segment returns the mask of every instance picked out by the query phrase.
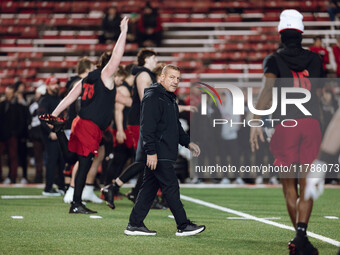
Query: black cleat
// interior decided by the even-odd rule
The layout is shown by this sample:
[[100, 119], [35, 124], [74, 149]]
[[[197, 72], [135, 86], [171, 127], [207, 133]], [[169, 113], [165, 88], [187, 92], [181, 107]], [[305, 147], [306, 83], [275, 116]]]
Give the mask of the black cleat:
[[65, 125], [67, 120], [65, 118], [61, 117], [57, 117], [50, 114], [44, 114], [39, 116], [40, 121], [42, 121], [48, 124], [53, 125], [52, 131], [56, 133], [62, 131]]
[[52, 188], [53, 189], [48, 190], [44, 190], [42, 193], [42, 195], [47, 196], [55, 197], [57, 196], [61, 196], [61, 193]]
[[107, 205], [112, 209], [115, 209], [114, 198], [115, 195], [118, 194], [119, 190], [119, 186], [114, 183], [110, 183], [112, 184], [107, 185], [101, 189], [101, 192], [103, 195]]
[[71, 205], [69, 212], [71, 214], [93, 214], [98, 212], [96, 211], [94, 211], [87, 208], [84, 204], [80, 203], [72, 202]]
[[125, 231], [123, 232], [127, 235], [134, 236], [155, 236], [157, 233], [158, 232], [150, 230], [144, 225], [141, 227], [134, 227], [129, 223]]
[[296, 237], [288, 243], [289, 254], [292, 255], [317, 255], [319, 254], [317, 249], [311, 244], [307, 237], [298, 237], [299, 236]]
[[136, 196], [132, 190], [128, 192], [128, 194], [127, 192], [125, 196], [131, 201], [132, 201], [134, 204], [136, 200]]
[[190, 221], [189, 221], [188, 225], [182, 230], [178, 229], [176, 233], [176, 236], [190, 236], [198, 234], [202, 232], [206, 229], [205, 225], [197, 225]]

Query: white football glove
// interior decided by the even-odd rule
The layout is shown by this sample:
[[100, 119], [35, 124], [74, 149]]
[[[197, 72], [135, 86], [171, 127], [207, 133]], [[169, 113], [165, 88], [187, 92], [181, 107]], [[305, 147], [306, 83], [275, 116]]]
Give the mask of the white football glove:
[[[325, 172], [319, 172], [315, 171], [309, 173], [306, 180], [305, 196], [305, 200], [307, 200], [311, 199], [315, 200], [322, 194], [324, 190]], [[316, 166], [312, 169], [322, 169], [322, 165], [326, 164], [326, 163], [317, 159], [312, 163]], [[318, 168], [317, 165], [321, 165]]]

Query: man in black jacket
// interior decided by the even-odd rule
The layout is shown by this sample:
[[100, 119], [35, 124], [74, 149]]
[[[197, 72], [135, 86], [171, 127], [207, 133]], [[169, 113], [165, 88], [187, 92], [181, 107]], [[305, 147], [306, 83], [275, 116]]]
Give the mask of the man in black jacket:
[[178, 143], [190, 149], [196, 158], [200, 153], [200, 148], [195, 144], [190, 142], [190, 138], [183, 129], [179, 121], [179, 113], [174, 92], [178, 87], [180, 76], [180, 71], [178, 67], [172, 65], [168, 65], [163, 68], [161, 79], [161, 83], [156, 83], [146, 90], [141, 104], [141, 128], [136, 157], [136, 161], [146, 163], [142, 187], [138, 195], [136, 203], [131, 213], [128, 226], [124, 232], [127, 235], [156, 235], [156, 232], [148, 229], [143, 222], [150, 209], [158, 188], [161, 188], [176, 221], [177, 229], [176, 236], [186, 236], [198, 234], [206, 229], [204, 225], [199, 226], [188, 220], [184, 209], [180, 199], [179, 186], [173, 165], [177, 158], [178, 152]]
[[[63, 170], [65, 164], [58, 146], [57, 136], [45, 123], [41, 123], [42, 133], [42, 138], [47, 155], [46, 170], [46, 180], [45, 187], [43, 193], [44, 196], [60, 196], [64, 187]], [[53, 109], [60, 103], [60, 99], [58, 95], [60, 87], [59, 80], [55, 77], [51, 77], [46, 80], [46, 85], [47, 93], [40, 99], [39, 103], [38, 114], [48, 114], [52, 113]], [[55, 173], [56, 168], [58, 168], [59, 178], [59, 191], [53, 190], [53, 185]]]

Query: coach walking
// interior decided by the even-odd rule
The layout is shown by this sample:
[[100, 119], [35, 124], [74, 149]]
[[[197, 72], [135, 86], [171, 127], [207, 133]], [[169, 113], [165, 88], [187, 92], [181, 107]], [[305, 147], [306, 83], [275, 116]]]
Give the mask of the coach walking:
[[153, 84], [150, 88], [146, 89], [144, 95], [141, 106], [141, 125], [140, 136], [137, 150], [136, 161], [146, 163], [142, 187], [138, 195], [136, 203], [131, 213], [128, 226], [124, 232], [127, 235], [156, 235], [156, 231], [151, 231], [145, 226], [143, 222], [149, 211], [158, 189], [160, 187], [167, 200], [170, 209], [174, 216], [177, 226], [176, 236], [186, 236], [198, 234], [206, 229], [204, 225], [199, 226], [193, 223], [187, 218], [186, 213], [180, 200], [179, 186], [173, 165], [177, 158], [178, 152], [178, 143], [190, 149], [196, 158], [200, 153], [199, 146], [191, 142], [189, 135], [185, 133], [179, 121], [179, 117], [178, 106], [176, 102], [176, 97], [174, 93], [178, 86], [180, 78], [180, 69], [176, 66], [168, 65], [163, 68], [161, 76], [161, 82]]

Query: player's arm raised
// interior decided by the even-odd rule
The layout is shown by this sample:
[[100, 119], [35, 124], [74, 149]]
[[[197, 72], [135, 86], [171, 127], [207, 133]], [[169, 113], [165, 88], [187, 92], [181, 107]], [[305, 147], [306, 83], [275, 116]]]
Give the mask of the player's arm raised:
[[105, 86], [110, 90], [114, 88], [113, 76], [117, 69], [124, 53], [125, 46], [126, 40], [126, 36], [128, 28], [128, 18], [124, 17], [120, 24], [121, 32], [121, 33], [112, 52], [111, 58], [107, 64], [103, 69], [101, 73], [101, 78]]
[[82, 80], [80, 80], [74, 85], [72, 89], [67, 95], [58, 105], [52, 113], [53, 116], [57, 116], [70, 106], [81, 94], [82, 90]]

